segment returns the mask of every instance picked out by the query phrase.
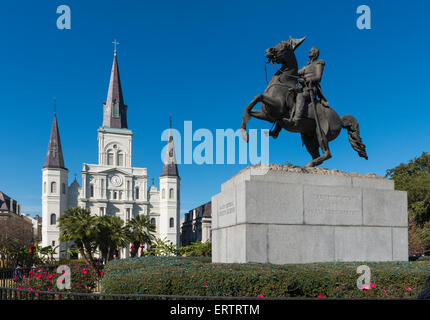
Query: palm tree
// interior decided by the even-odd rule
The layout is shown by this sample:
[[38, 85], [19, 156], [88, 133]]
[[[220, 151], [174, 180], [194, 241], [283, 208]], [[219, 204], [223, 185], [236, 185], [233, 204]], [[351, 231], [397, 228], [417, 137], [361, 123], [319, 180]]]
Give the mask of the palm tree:
[[127, 222], [128, 234], [128, 240], [132, 243], [134, 247], [131, 252], [131, 256], [135, 257], [140, 246], [146, 244], [150, 245], [154, 237], [153, 233], [155, 232], [155, 225], [152, 224], [147, 216], [143, 215], [138, 215]]
[[101, 253], [102, 257], [106, 263], [110, 258], [112, 253], [115, 249], [124, 248], [127, 244], [127, 231], [121, 218], [116, 216], [106, 215], [97, 218], [97, 226], [96, 224], [97, 234], [96, 241]]
[[95, 264], [93, 258], [93, 254], [97, 246], [96, 241], [96, 217], [91, 215], [90, 210], [78, 207], [74, 208], [70, 208], [65, 211], [62, 217], [59, 218], [60, 236], [60, 240], [66, 242], [74, 242], [82, 257], [87, 263], [95, 268]]

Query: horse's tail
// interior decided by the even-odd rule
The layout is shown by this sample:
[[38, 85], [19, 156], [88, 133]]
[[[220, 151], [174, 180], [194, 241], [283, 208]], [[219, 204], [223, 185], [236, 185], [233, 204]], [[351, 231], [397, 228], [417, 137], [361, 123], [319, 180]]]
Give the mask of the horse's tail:
[[345, 115], [341, 117], [342, 125], [343, 128], [348, 130], [348, 133], [349, 141], [352, 147], [359, 155], [359, 156], [364, 158], [367, 160], [368, 158], [365, 145], [363, 144], [360, 136], [359, 127], [358, 121], [351, 115]]

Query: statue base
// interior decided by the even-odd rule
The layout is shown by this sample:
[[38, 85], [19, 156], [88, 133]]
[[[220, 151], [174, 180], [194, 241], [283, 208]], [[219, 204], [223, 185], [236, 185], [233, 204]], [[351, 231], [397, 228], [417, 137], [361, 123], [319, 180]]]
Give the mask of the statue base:
[[284, 264], [343, 261], [408, 261], [408, 230], [407, 193], [403, 191], [395, 191], [393, 181], [370, 174], [364, 175], [317, 168], [306, 168], [278, 165], [259, 165], [246, 168], [222, 185], [220, 193], [212, 197], [212, 263], [245, 263], [250, 262]]

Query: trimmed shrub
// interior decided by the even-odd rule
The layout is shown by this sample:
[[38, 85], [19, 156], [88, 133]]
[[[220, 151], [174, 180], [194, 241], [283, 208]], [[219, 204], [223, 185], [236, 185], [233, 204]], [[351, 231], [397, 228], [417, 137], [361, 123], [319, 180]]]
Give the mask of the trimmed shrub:
[[[380, 263], [368, 262], [346, 263], [322, 263], [291, 265], [280, 265], [249, 263], [245, 264], [212, 264], [209, 260], [175, 257], [146, 257], [112, 261], [107, 264], [102, 282], [102, 292], [107, 293], [138, 294], [190, 295], [201, 296], [286, 297], [306, 297], [353, 298], [379, 297], [384, 298], [416, 297], [418, 293], [422, 290], [430, 272], [430, 262], [386, 262]], [[371, 280], [372, 286], [367, 290], [358, 290], [357, 285], [357, 280], [359, 276], [356, 272], [358, 266], [365, 264], [371, 268]]]
[[186, 257], [203, 256], [207, 257], [211, 257], [212, 253], [212, 245], [210, 241], [203, 242], [199, 241], [197, 242], [191, 243], [190, 245], [186, 246], [180, 247], [179, 251], [182, 256]]

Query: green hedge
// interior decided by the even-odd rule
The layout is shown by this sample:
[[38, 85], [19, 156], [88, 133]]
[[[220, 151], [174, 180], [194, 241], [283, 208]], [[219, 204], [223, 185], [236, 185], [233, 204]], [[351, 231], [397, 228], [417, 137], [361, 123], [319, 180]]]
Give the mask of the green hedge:
[[[108, 262], [105, 271], [105, 275], [102, 281], [102, 292], [108, 293], [186, 295], [211, 296], [282, 297], [311, 297], [350, 298], [373, 297], [415, 297], [422, 290], [430, 272], [430, 262], [396, 262], [374, 263], [370, 262], [352, 263], [321, 263], [294, 265], [248, 264], [212, 264], [209, 259], [172, 257], [146, 257]], [[356, 272], [357, 267], [364, 264], [371, 268], [371, 282], [377, 286], [367, 291], [360, 291], [356, 285], [359, 276]]]

